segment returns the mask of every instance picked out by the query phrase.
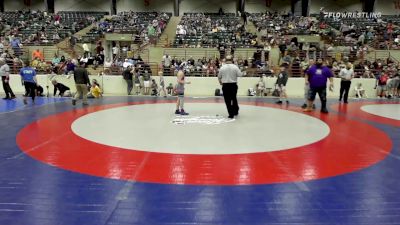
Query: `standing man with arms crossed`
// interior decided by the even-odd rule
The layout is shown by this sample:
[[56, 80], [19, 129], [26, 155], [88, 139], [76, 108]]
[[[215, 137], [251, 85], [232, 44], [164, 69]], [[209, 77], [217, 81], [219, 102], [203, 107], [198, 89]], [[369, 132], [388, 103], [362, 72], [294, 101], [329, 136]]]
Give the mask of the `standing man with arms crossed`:
[[308, 101], [307, 108], [304, 109], [305, 112], [310, 112], [314, 110], [312, 108], [317, 92], [319, 96], [321, 101], [321, 113], [328, 113], [327, 106], [326, 108], [327, 99], [326, 95], [327, 81], [329, 78], [330, 83], [329, 87], [332, 92], [333, 88], [333, 75], [331, 70], [327, 67], [323, 65], [322, 60], [323, 59], [319, 58], [316, 64], [309, 69], [305, 77], [305, 81], [310, 87], [308, 97]]
[[218, 76], [219, 81], [222, 86], [222, 89], [224, 98], [228, 112], [229, 116], [228, 118], [234, 119], [234, 116], [237, 116], [239, 112], [239, 108], [237, 100], [237, 93], [238, 89], [237, 82], [238, 77], [242, 77], [242, 73], [237, 65], [233, 64], [233, 60], [231, 55], [228, 55], [226, 58], [225, 64], [221, 67], [219, 71]]
[[7, 97], [3, 98], [5, 100], [15, 99], [16, 97], [11, 88], [9, 84], [9, 73], [10, 69], [4, 58], [0, 58], [0, 75], [2, 80], [3, 88], [4, 91]]
[[131, 66], [128, 66], [123, 72], [123, 79], [126, 81], [127, 85], [127, 94], [130, 95], [131, 95], [132, 89], [133, 91], [133, 75]]
[[88, 90], [87, 86], [91, 84], [90, 83], [87, 70], [83, 67], [85, 66], [83, 62], [82, 64], [75, 68], [74, 73], [74, 78], [76, 86], [76, 93], [73, 99], [72, 100], [72, 104], [75, 105], [78, 98], [79, 99], [81, 95], [83, 98], [83, 105], [88, 105], [87, 100], [87, 96]]

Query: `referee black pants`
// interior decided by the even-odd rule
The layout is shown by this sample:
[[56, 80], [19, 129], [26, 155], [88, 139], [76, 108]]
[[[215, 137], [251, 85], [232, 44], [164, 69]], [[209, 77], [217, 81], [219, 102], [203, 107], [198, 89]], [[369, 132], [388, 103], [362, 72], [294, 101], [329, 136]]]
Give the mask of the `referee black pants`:
[[[348, 101], [348, 97], [351, 84], [351, 81], [343, 81], [342, 79], [340, 87], [340, 95], [339, 99], [341, 102], [342, 98], [343, 96], [344, 98], [344, 102], [347, 103]], [[343, 95], [344, 93], [344, 97]]]
[[11, 98], [15, 97], [15, 95], [12, 90], [9, 84], [9, 79], [7, 82], [6, 80], [6, 76], [2, 76], [2, 81], [3, 89], [6, 95], [6, 98], [10, 98], [11, 96]]
[[238, 115], [239, 109], [239, 108], [237, 100], [237, 95], [238, 87], [236, 83], [225, 83], [222, 85], [222, 89], [224, 98], [228, 112], [230, 118], [232, 118], [236, 115]]
[[26, 92], [26, 97], [31, 97], [34, 102], [36, 94], [36, 92], [35, 94], [36, 90], [36, 85], [37, 87], [36, 83], [30, 82], [28, 82], [24, 81], [24, 84]]

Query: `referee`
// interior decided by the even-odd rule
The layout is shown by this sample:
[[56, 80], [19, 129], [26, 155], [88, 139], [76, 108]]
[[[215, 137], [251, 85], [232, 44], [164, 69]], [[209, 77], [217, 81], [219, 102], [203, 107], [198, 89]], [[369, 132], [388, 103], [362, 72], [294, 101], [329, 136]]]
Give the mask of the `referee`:
[[228, 55], [225, 60], [225, 64], [220, 68], [218, 76], [219, 81], [222, 86], [222, 89], [224, 98], [228, 112], [229, 116], [231, 119], [238, 115], [239, 109], [238, 103], [237, 100], [237, 89], [238, 91], [237, 81], [238, 77], [242, 76], [242, 74], [238, 66], [232, 63], [232, 56]]

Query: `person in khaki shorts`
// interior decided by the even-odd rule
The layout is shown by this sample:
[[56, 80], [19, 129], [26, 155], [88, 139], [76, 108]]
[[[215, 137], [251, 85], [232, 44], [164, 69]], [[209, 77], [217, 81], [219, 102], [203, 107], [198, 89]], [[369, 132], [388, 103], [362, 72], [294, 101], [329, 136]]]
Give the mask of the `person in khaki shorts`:
[[77, 100], [82, 96], [83, 98], [83, 105], [88, 105], [87, 101], [88, 85], [90, 85], [90, 83], [87, 70], [84, 68], [85, 64], [83, 63], [74, 69], [74, 78], [76, 86], [76, 93], [73, 99], [72, 100], [72, 104], [75, 105]]

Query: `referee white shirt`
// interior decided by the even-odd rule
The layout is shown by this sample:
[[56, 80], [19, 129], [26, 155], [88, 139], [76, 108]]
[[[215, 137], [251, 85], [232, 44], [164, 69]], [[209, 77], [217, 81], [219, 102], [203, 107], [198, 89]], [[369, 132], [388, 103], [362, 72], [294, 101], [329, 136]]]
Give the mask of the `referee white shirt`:
[[352, 69], [344, 68], [339, 72], [339, 76], [342, 80], [346, 81], [350, 81], [353, 78], [354, 74], [354, 70]]
[[218, 74], [218, 78], [221, 84], [228, 83], [237, 83], [237, 79], [242, 76], [242, 73], [237, 65], [233, 64], [229, 61], [223, 65], [220, 69]]

